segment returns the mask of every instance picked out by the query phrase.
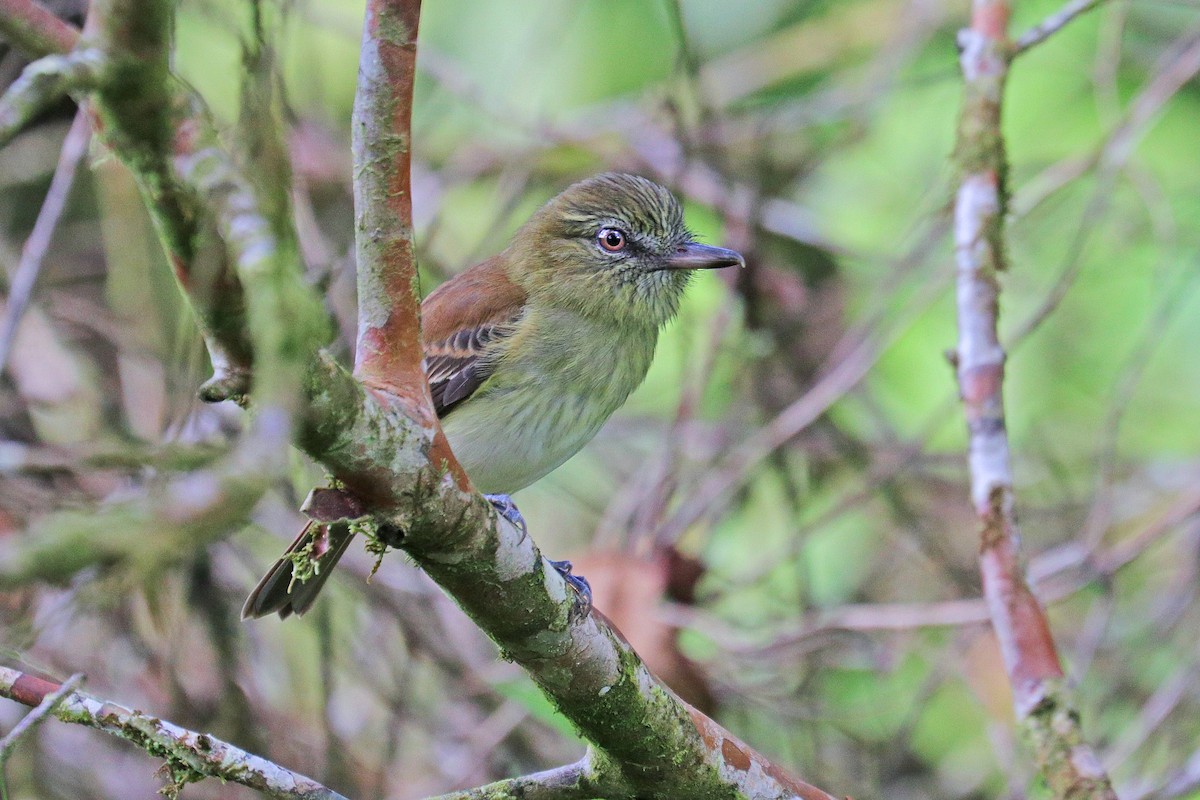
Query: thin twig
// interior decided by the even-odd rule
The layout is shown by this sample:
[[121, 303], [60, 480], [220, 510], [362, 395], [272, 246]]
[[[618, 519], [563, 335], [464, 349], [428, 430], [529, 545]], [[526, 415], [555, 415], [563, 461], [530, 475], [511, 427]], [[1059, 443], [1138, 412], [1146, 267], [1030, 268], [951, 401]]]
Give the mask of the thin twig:
[[69, 678], [55, 691], [45, 696], [37, 706], [17, 723], [0, 741], [0, 768], [4, 765], [21, 739], [31, 732], [56, 710], [59, 705], [84, 679], [83, 673], [76, 673]]
[[1016, 40], [1012, 50], [1012, 55], [1017, 55], [1042, 42], [1063, 28], [1074, 19], [1098, 6], [1104, 0], [1070, 0], [1063, 8], [1048, 17], [1040, 23], [1027, 31]]
[[63, 143], [59, 159], [48, 190], [32, 231], [23, 248], [20, 260], [13, 274], [3, 323], [0, 327], [0, 372], [5, 368], [21, 318], [29, 304], [40, 269], [73, 187], [78, 165], [87, 151], [91, 135], [91, 127], [86, 110], [81, 108], [77, 112]]
[[525, 800], [588, 800], [599, 797], [615, 800], [632, 796], [612, 786], [600, 787], [587, 757], [577, 763], [537, 773], [495, 782], [482, 787], [440, 795], [428, 800], [499, 800], [503, 798], [521, 798]]
[[[1112, 199], [1116, 177], [1132, 154], [1134, 145], [1149, 129], [1152, 122], [1162, 108], [1200, 69], [1200, 33], [1193, 31], [1173, 43], [1161, 69], [1131, 104], [1125, 118], [1112, 132], [1093, 160], [1084, 163], [1088, 166], [1096, 165], [1098, 169], [1097, 185], [1081, 218], [1081, 222], [1068, 249], [1064, 264], [1052, 288], [1034, 311], [1016, 327], [1008, 339], [1009, 348], [1028, 338], [1059, 306], [1080, 273], [1084, 264], [1083, 252]], [[1020, 213], [1027, 213], [1044, 198], [1039, 196], [1035, 199], [1025, 200], [1019, 209]]]
[[663, 523], [655, 537], [660, 541], [674, 541], [690, 526], [706, 518], [722, 507], [726, 499], [752, 476], [754, 469], [773, 453], [812, 424], [863, 380], [886, 349], [900, 334], [914, 317], [934, 301], [946, 284], [941, 280], [931, 280], [901, 313], [901, 320], [884, 332], [882, 319], [873, 320], [854, 340], [845, 346], [844, 352], [807, 391], [743, 441], [689, 493], [688, 500]]

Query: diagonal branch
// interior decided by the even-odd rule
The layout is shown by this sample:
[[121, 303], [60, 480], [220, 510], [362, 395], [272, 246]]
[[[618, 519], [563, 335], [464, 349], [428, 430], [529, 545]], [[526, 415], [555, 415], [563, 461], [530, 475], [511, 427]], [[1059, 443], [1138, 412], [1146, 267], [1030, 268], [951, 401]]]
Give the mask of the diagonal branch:
[[100, 52], [94, 49], [79, 49], [64, 55], [49, 55], [30, 63], [0, 98], [0, 146], [7, 144], [40, 114], [71, 93], [93, 88], [97, 85], [103, 64]]
[[164, 759], [177, 786], [205, 777], [212, 777], [246, 786], [260, 791], [271, 797], [298, 800], [347, 800], [343, 796], [308, 778], [207, 734], [191, 731], [135, 710], [73, 690], [68, 684], [61, 685], [0, 666], [0, 695], [28, 706], [36, 707], [66, 689], [50, 713], [59, 720], [94, 728], [130, 741], [155, 757]]
[[1014, 42], [1011, 55], [1015, 56], [1044, 41], [1059, 31], [1076, 18], [1100, 5], [1103, 0], [1070, 0], [1063, 7], [1023, 34]]
[[29, 305], [41, 267], [74, 185], [77, 168], [87, 151], [92, 132], [84, 109], [76, 111], [74, 120], [64, 140], [57, 165], [44, 200], [32, 230], [24, 245], [16, 268], [13, 273], [3, 321], [0, 327], [0, 372], [6, 367], [20, 321]]
[[1001, 127], [1002, 98], [1009, 65], [1008, 0], [974, 0], [971, 28], [960, 31], [961, 66], [964, 77], [964, 93], [955, 155], [961, 172], [955, 206], [955, 235], [957, 270], [958, 343], [954, 361], [969, 435], [969, 464], [973, 505], [981, 523], [980, 564], [984, 593], [1013, 691], [1017, 718], [1035, 753], [1042, 774], [1057, 798], [1115, 798], [1107, 777], [1081, 733], [1078, 714], [1069, 700], [1053, 636], [1041, 605], [1030, 590], [1019, 560], [1015, 499], [1002, 390], [1006, 355], [998, 336], [999, 275], [1006, 267], [1004, 225], [1007, 163]]
[[[574, 599], [559, 574], [550, 568], [529, 536], [501, 518], [476, 494], [450, 452], [431, 409], [426, 380], [420, 366], [419, 321], [411, 233], [409, 137], [419, 0], [370, 0], [365, 21], [354, 122], [355, 182], [360, 311], [356, 374], [376, 392], [367, 392], [367, 409], [380, 405], [407, 411], [407, 425], [418, 429], [427, 460], [417, 478], [373, 496], [407, 500], [387, 520], [405, 532], [402, 547], [512, 659], [527, 669], [532, 678], [595, 747], [591, 767], [599, 783], [632, 788], [615, 796], [694, 798], [723, 796], [737, 790], [751, 797], [829, 797], [823, 792], [790, 778], [703, 715], [685, 705], [651, 675], [638, 656], [598, 613], [581, 619], [573, 611]], [[368, 413], [360, 433], [344, 430], [310, 451], [353, 488], [382, 488], [358, 475], [368, 448], [376, 446], [382, 414]], [[354, 471], [334, 462], [350, 447], [359, 450]], [[394, 460], [395, 448], [374, 457]]]

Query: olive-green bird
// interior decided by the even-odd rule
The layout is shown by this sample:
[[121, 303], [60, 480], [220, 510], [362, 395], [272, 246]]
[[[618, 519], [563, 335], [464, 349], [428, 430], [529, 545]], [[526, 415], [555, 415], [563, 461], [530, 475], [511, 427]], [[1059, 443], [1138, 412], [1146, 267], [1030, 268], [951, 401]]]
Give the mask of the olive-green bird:
[[[643, 380], [652, 360], [660, 328], [675, 315], [692, 270], [744, 265], [735, 251], [697, 243], [685, 226], [681, 206], [666, 188], [639, 176], [606, 173], [572, 185], [541, 208], [517, 231], [506, 250], [445, 282], [425, 299], [421, 307], [424, 362], [436, 410], [453, 451], [476, 487], [517, 524], [524, 524], [507, 496], [542, 478], [581, 449]], [[304, 614], [352, 537], [345, 526], [309, 525], [250, 595], [242, 616]], [[306, 581], [293, 580], [294, 551], [305, 550], [315, 559], [313, 575]], [[586, 589], [586, 582], [573, 575], [576, 588]], [[569, 573], [569, 563], [555, 564]]]

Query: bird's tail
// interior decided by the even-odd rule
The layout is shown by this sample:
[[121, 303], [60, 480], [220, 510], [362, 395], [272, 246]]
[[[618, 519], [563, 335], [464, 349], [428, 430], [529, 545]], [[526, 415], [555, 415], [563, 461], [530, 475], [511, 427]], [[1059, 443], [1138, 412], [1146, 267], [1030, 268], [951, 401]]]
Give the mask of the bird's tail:
[[241, 613], [243, 619], [263, 617], [277, 612], [283, 620], [292, 614], [303, 615], [311, 606], [353, 537], [349, 524], [342, 522], [324, 524], [309, 522], [248, 596]]

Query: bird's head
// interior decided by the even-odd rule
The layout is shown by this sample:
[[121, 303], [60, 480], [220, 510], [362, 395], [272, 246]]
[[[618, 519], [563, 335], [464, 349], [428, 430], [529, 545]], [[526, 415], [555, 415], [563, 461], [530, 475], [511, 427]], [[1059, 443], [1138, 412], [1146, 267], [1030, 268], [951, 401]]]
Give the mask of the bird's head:
[[734, 251], [697, 243], [685, 226], [681, 206], [667, 189], [645, 178], [627, 174], [605, 173], [574, 184], [547, 203], [517, 232], [508, 251], [511, 278], [534, 297], [593, 316], [660, 326], [675, 314], [683, 291], [693, 271], [745, 264], [741, 256]]

